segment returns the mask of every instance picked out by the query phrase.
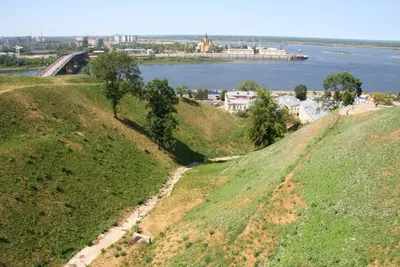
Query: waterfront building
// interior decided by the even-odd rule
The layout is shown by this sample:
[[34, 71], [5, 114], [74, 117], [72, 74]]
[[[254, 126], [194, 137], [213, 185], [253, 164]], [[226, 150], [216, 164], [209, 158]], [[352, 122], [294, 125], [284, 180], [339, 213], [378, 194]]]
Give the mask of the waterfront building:
[[224, 104], [225, 110], [231, 113], [235, 113], [239, 111], [246, 111], [250, 106], [252, 102], [256, 99], [256, 95], [255, 92], [251, 91], [235, 91], [231, 92], [227, 92], [225, 95], [225, 100]]
[[302, 123], [309, 123], [314, 122], [326, 115], [328, 114], [328, 111], [324, 109], [321, 105], [314, 101], [310, 99], [306, 99], [308, 100], [301, 101], [299, 108], [299, 118]]
[[278, 102], [281, 108], [286, 108], [290, 114], [299, 119], [303, 123], [308, 123], [313, 122], [319, 119], [328, 114], [328, 111], [326, 110], [319, 104], [315, 101], [311, 99], [306, 99], [308, 100], [301, 101], [295, 97], [290, 95], [283, 95], [278, 98]]
[[206, 33], [204, 38], [199, 42], [196, 48], [199, 52], [206, 53], [214, 52], [213, 51], [213, 45], [212, 41], [208, 38], [207, 33]]
[[255, 53], [253, 48], [252, 47], [244, 48], [236, 48], [230, 47], [226, 52], [227, 54], [234, 55], [254, 55]]
[[[289, 95], [283, 95], [278, 97], [276, 94], [272, 94], [273, 99], [278, 103], [281, 109], [287, 109], [289, 113], [299, 120], [303, 123], [309, 123], [314, 122], [328, 114], [328, 111], [323, 108], [322, 105], [313, 100], [309, 99], [302, 101], [293, 96]], [[252, 103], [257, 97], [256, 93], [252, 91], [232, 91], [226, 93], [225, 96], [224, 106], [225, 110], [231, 113], [235, 113], [239, 111], [244, 111], [248, 110]]]
[[273, 56], [287, 56], [288, 54], [286, 50], [274, 48], [271, 48], [257, 47], [258, 52], [260, 55]]
[[294, 117], [299, 118], [300, 100], [293, 96], [289, 95], [283, 95], [278, 98], [278, 104], [282, 107], [280, 108], [285, 108], [290, 112], [288, 113], [294, 116]]

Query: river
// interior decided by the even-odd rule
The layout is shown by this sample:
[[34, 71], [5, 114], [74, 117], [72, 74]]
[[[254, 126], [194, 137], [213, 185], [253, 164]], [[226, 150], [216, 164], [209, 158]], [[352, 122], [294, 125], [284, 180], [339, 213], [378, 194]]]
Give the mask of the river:
[[[177, 86], [185, 83], [189, 88], [230, 89], [235, 88], [239, 82], [248, 79], [252, 79], [274, 90], [292, 90], [297, 84], [305, 84], [309, 90], [322, 90], [322, 83], [328, 74], [349, 71], [362, 80], [364, 91], [370, 92], [377, 91], [400, 91], [400, 51], [381, 49], [301, 45], [287, 45], [283, 47], [289, 52], [296, 52], [300, 49], [309, 56], [309, 60], [301, 61], [271, 60], [257, 61], [239, 61], [228, 63], [156, 65], [144, 65], [139, 67], [146, 82], [154, 78], [167, 78], [172, 86]], [[39, 71], [14, 71], [7, 74], [34, 75]], [[338, 54], [331, 51], [345, 51], [351, 54]]]

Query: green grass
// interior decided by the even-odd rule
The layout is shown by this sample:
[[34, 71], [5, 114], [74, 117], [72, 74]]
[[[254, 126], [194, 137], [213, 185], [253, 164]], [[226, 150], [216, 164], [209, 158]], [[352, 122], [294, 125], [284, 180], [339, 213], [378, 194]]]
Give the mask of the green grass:
[[[230, 162], [204, 165], [188, 172], [177, 185], [200, 179], [205, 182], [212, 177], [229, 176], [227, 182], [206, 192], [206, 201], [187, 212], [183, 218], [168, 228], [152, 246], [144, 248], [142, 253], [152, 256], [154, 262], [170, 266], [202, 266], [206, 264], [213, 266], [238, 266], [258, 264], [274, 266], [364, 266], [375, 261], [384, 265], [400, 266], [400, 223], [398, 219], [400, 213], [399, 190], [400, 178], [398, 170], [400, 154], [400, 108], [394, 108], [354, 117], [343, 117], [333, 114], [316, 123], [307, 126], [267, 148], [247, 154], [241, 158]], [[294, 222], [283, 224], [272, 223], [268, 217], [286, 198], [277, 198], [273, 190], [282, 190], [282, 185], [278, 186], [292, 170], [294, 186], [288, 194], [288, 203], [296, 193], [302, 197], [304, 204], [289, 211], [296, 216]], [[175, 236], [190, 236], [191, 245], [187, 248], [173, 241]], [[133, 254], [130, 263], [136, 267], [135, 261], [140, 259]], [[180, 196], [178, 191], [171, 198]], [[154, 213], [154, 219], [161, 215]], [[193, 242], [193, 240], [205, 240], [202, 242]], [[192, 190], [188, 185], [187, 190]]]
[[0, 85], [25, 85], [44, 84], [49, 84], [53, 83], [53, 79], [51, 78], [38, 77], [30, 76], [20, 76], [4, 75], [0, 75]]
[[66, 75], [65, 82], [68, 83], [80, 84], [85, 83], [96, 83], [98, 82], [95, 77], [86, 75]]
[[4, 71], [21, 70], [32, 70], [43, 69], [47, 66], [39, 65], [31, 65], [29, 66], [0, 66], [0, 71]]
[[328, 140], [322, 142], [312, 154], [310, 160], [306, 161], [296, 173], [295, 180], [305, 185], [301, 192], [309, 206], [302, 211], [302, 216], [294, 223], [285, 228], [282, 240], [271, 262], [273, 266], [315, 265], [321, 263], [326, 265], [347, 266], [364, 266], [377, 259], [382, 264], [386, 258], [395, 265], [400, 265], [400, 250], [398, 246], [400, 239], [399, 229], [400, 225], [398, 218], [400, 210], [398, 194], [400, 179], [399, 173], [400, 143], [400, 122], [397, 118], [400, 114], [399, 108], [377, 112], [360, 120], [355, 120], [348, 118], [334, 130]]
[[[125, 98], [121, 106], [121, 118], [131, 121], [126, 127], [121, 121], [113, 120], [109, 104], [101, 94], [101, 88], [95, 84], [87, 84], [88, 79], [62, 80], [68, 83], [83, 83], [79, 85], [43, 85], [11, 91], [0, 96], [0, 204], [1, 210], [0, 229], [0, 265], [15, 266], [25, 266], [35, 263], [61, 264], [116, 222], [124, 211], [129, 210], [153, 195], [157, 195], [158, 190], [168, 177], [168, 173], [177, 167], [177, 163], [185, 163], [208, 156], [229, 154], [235, 152], [242, 153], [251, 148], [248, 143], [243, 147], [237, 147], [237, 151], [225, 150], [225, 140], [214, 143], [214, 133], [221, 130], [212, 125], [207, 127], [208, 136], [201, 135], [204, 129], [197, 128], [198, 124], [190, 127], [186, 125], [186, 118], [180, 117], [182, 125], [177, 136], [178, 146], [177, 150], [168, 152], [157, 150], [156, 146], [146, 135], [144, 128], [145, 104], [132, 97]], [[217, 110], [210, 106], [193, 106], [182, 102], [179, 107], [180, 111], [192, 110], [194, 115], [191, 120], [203, 120], [205, 116], [218, 116], [218, 111], [227, 123], [226, 133], [240, 131], [240, 122], [230, 115]], [[20, 84], [29, 83], [38, 84], [58, 82], [61, 78], [13, 77], [6, 77], [4, 82], [8, 84]], [[197, 139], [202, 147], [185, 143], [185, 136], [189, 139]]]
[[[249, 142], [245, 137], [244, 120], [227, 113], [209, 105], [185, 99], [180, 98], [178, 109], [178, 115], [179, 125], [175, 135], [177, 141], [173, 156], [179, 164], [187, 164], [193, 161], [203, 161], [204, 158], [212, 158], [224, 155], [237, 155], [249, 151], [252, 147]], [[132, 127], [145, 133], [147, 112], [144, 101], [140, 101], [136, 98], [131, 96], [126, 96], [122, 101], [119, 107], [120, 117]], [[110, 112], [111, 108], [108, 102], [97, 87], [79, 87], [78, 90], [93, 102], [107, 107]]]
[[[223, 185], [208, 193], [204, 202], [188, 212], [184, 218], [177, 224], [173, 225], [169, 231], [165, 233], [165, 237], [158, 240], [151, 249], [155, 250], [159, 247], [172, 245], [167, 240], [174, 236], [189, 235], [193, 238], [206, 239], [212, 236], [206, 251], [201, 243], [194, 243], [186, 250], [177, 252], [174, 256], [167, 259], [159, 256], [164, 265], [177, 266], [191, 262], [194, 266], [201, 265], [205, 256], [212, 266], [226, 266], [235, 257], [228, 252], [236, 247], [236, 241], [245, 229], [249, 220], [257, 210], [260, 204], [266, 200], [271, 194], [275, 185], [281, 181], [282, 177], [286, 175], [299, 158], [298, 154], [292, 152], [292, 148], [297, 144], [308, 138], [315, 129], [311, 127], [306, 127], [282, 140], [268, 148], [248, 154], [237, 160], [223, 163], [203, 165], [187, 173], [178, 184], [177, 189], [182, 183], [187, 185], [187, 180], [195, 181], [225, 176], [230, 177]], [[192, 187], [188, 186], [186, 191], [190, 192]], [[152, 254], [148, 250], [144, 253]], [[213, 241], [214, 236], [218, 241]], [[180, 194], [176, 191], [175, 196]]]

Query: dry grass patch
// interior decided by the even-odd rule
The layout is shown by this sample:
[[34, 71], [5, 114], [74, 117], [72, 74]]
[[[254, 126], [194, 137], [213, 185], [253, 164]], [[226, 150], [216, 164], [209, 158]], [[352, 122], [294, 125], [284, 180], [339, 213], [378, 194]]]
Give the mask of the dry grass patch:
[[290, 223], [296, 220], [295, 210], [298, 208], [304, 207], [305, 205], [303, 198], [297, 193], [296, 189], [301, 188], [300, 184], [293, 182], [294, 172], [293, 170], [286, 178], [284, 182], [277, 186], [274, 191], [271, 201], [270, 208], [268, 212], [268, 221], [273, 224], [285, 224]]

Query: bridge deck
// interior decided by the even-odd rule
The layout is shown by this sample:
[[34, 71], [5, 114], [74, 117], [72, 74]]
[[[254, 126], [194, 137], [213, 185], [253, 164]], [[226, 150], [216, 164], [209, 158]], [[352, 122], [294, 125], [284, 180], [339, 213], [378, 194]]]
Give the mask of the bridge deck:
[[76, 52], [71, 54], [65, 55], [59, 58], [52, 64], [47, 68], [41, 72], [38, 76], [46, 77], [53, 76], [57, 75], [60, 70], [71, 60], [76, 56], [79, 55], [86, 53], [87, 52]]

